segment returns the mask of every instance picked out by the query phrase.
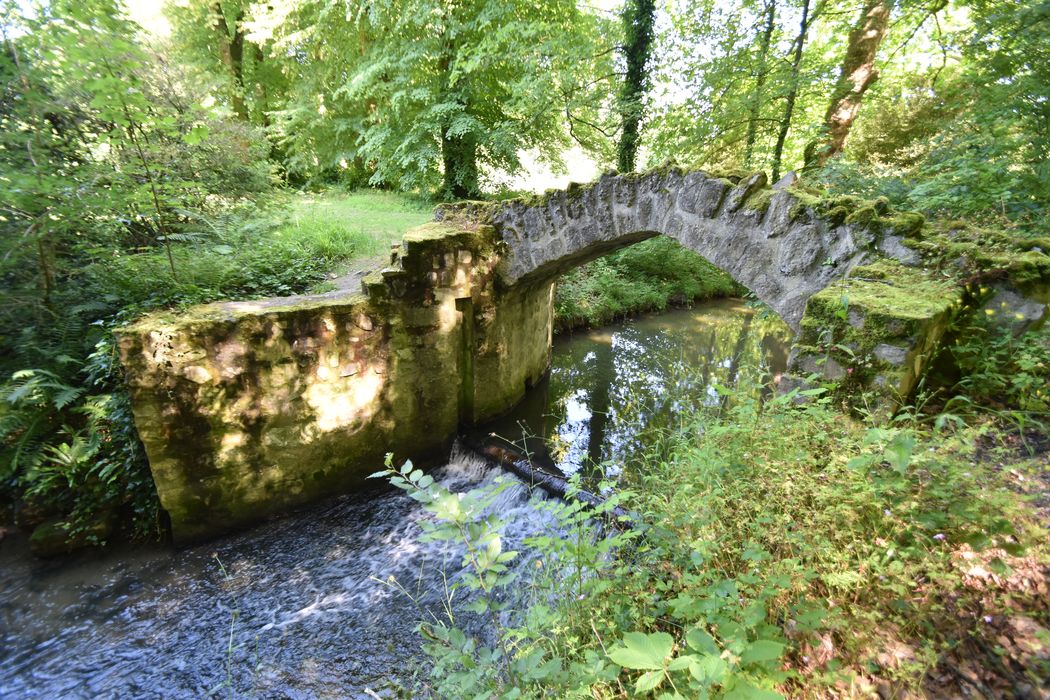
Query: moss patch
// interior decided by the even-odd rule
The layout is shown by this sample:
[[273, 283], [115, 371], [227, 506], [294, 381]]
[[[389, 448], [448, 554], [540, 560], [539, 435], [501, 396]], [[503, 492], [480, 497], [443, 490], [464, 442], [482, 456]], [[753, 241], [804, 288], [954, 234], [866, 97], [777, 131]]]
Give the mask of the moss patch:
[[947, 279], [887, 259], [873, 264], [856, 268], [850, 277], [833, 283], [809, 299], [796, 348], [796, 372], [803, 375], [816, 372], [840, 381], [840, 387], [846, 392], [872, 388], [883, 395], [887, 405], [909, 395], [937, 352], [939, 343], [955, 318], [964, 308], [965, 289], [955, 280]]

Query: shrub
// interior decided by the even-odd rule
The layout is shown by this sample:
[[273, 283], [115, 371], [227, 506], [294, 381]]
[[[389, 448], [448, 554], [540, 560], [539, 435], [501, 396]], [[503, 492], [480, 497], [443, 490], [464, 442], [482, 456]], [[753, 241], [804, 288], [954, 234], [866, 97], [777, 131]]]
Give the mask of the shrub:
[[744, 289], [723, 272], [697, 254], [684, 248], [671, 239], [661, 236], [635, 245], [592, 262], [564, 275], [557, 285], [555, 304], [558, 329], [565, 330], [580, 326], [599, 326], [623, 317], [648, 311], [662, 311], [672, 304], [685, 304], [693, 301], [746, 293]]

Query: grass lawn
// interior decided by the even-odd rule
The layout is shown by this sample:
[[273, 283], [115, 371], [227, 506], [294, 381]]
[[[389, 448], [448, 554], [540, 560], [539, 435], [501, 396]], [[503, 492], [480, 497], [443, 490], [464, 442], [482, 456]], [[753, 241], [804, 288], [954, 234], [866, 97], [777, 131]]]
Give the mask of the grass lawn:
[[433, 205], [423, 200], [390, 192], [371, 190], [362, 190], [349, 193], [337, 192], [293, 195], [289, 197], [289, 220], [274, 232], [275, 237], [286, 240], [311, 241], [321, 247], [343, 247], [343, 253], [351, 253], [343, 262], [387, 253], [392, 243], [399, 242], [406, 231], [431, 220]]

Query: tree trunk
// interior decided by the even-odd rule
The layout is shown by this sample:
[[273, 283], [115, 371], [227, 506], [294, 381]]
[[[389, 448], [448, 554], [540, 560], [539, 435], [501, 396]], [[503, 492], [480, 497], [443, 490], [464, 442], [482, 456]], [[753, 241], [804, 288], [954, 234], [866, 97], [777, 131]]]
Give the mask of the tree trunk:
[[477, 199], [480, 195], [479, 178], [477, 162], [477, 146], [476, 139], [471, 133], [458, 137], [449, 137], [447, 127], [443, 132], [441, 138], [442, 154], [444, 170], [444, 183], [445, 197], [452, 199]]
[[211, 7], [213, 24], [216, 34], [220, 59], [227, 70], [232, 81], [231, 100], [231, 107], [239, 120], [248, 121], [249, 117], [244, 95], [243, 66], [243, 58], [245, 38], [241, 28], [244, 17], [243, 9], [238, 10], [232, 35], [232, 39], [228, 24], [220, 2], [216, 0]]
[[776, 6], [775, 0], [769, 0], [765, 10], [765, 26], [760, 38], [758, 68], [755, 85], [752, 92], [746, 140], [744, 160], [746, 167], [751, 167], [752, 163], [755, 142], [757, 138], [757, 126], [762, 104], [762, 94], [765, 83], [768, 63], [768, 55], [775, 24]]
[[793, 45], [793, 53], [791, 62], [790, 85], [785, 101], [784, 113], [779, 126], [778, 135], [774, 150], [772, 168], [772, 178], [774, 182], [780, 179], [780, 171], [785, 143], [791, 124], [793, 113], [799, 90], [799, 73], [803, 52], [809, 29], [813, 21], [809, 13], [809, 0], [803, 0], [800, 28]]
[[813, 144], [807, 149], [806, 165], [818, 167], [825, 164], [828, 160], [842, 152], [846, 138], [859, 112], [865, 91], [878, 79], [878, 71], [874, 65], [878, 50], [887, 31], [895, 0], [865, 0], [865, 4], [856, 24], [849, 34], [846, 53], [825, 119], [826, 136], [824, 141]]
[[[443, 198], [458, 200], [480, 198], [480, 192], [477, 159], [477, 135], [469, 132], [450, 137], [451, 119], [442, 126], [440, 135], [443, 166]], [[443, 16], [446, 33], [438, 66], [442, 81], [442, 102], [456, 102], [464, 112], [468, 111], [468, 105], [463, 98], [463, 92], [457, 94], [452, 87], [450, 77], [451, 68], [458, 50], [454, 40], [448, 33], [449, 22], [454, 18]], [[460, 83], [460, 91], [466, 87]]]
[[617, 149], [618, 170], [629, 173], [635, 169], [643, 115], [645, 94], [649, 81], [648, 70], [654, 33], [655, 0], [626, 0], [622, 16], [625, 35], [624, 54], [626, 70], [619, 102], [619, 109], [621, 120], [621, 134]]

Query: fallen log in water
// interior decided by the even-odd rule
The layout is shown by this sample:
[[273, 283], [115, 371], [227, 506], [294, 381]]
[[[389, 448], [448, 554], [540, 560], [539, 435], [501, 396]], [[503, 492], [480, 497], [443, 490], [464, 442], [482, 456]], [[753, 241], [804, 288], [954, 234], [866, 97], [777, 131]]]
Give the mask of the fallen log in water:
[[[537, 487], [550, 495], [566, 500], [573, 499], [594, 507], [600, 506], [605, 502], [604, 498], [583, 489], [572, 490], [568, 481], [563, 477], [535, 466], [532, 460], [512, 447], [469, 441], [466, 445], [469, 449], [515, 475], [529, 485]], [[621, 507], [617, 506], [608, 511], [609, 518], [622, 527], [632, 527], [630, 514]]]

